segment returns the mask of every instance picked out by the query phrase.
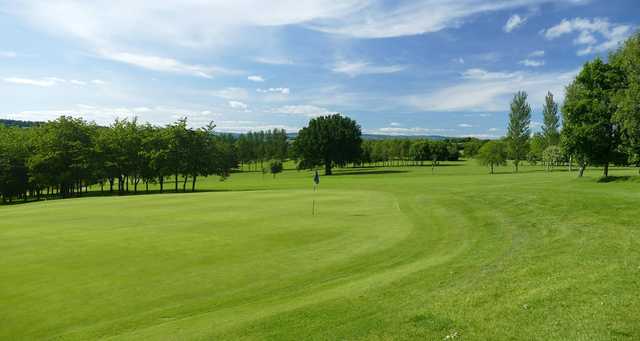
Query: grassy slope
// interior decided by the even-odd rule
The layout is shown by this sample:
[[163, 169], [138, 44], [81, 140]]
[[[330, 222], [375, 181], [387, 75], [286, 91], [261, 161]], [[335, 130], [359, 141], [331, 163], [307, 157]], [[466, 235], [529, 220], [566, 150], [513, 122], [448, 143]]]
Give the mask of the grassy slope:
[[[231, 191], [188, 194], [90, 198], [33, 203], [0, 208], [0, 339], [32, 338], [199, 339], [379, 339], [442, 339], [456, 332], [460, 339], [592, 339], [640, 339], [640, 219], [640, 184], [632, 182], [595, 183], [595, 171], [583, 179], [573, 179], [565, 172], [546, 173], [529, 169], [526, 173], [487, 175], [485, 168], [460, 164], [438, 168], [433, 175], [429, 167], [347, 171], [347, 175], [323, 177], [319, 193], [312, 193], [310, 173], [287, 171], [274, 180], [257, 173], [234, 174], [226, 183], [207, 178], [200, 186]], [[311, 202], [315, 196], [319, 204], [319, 216], [311, 217]]]

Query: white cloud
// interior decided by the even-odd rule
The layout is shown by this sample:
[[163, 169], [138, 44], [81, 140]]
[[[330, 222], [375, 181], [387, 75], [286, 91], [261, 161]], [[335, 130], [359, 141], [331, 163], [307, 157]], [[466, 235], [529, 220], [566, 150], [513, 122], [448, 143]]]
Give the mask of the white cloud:
[[399, 65], [392, 65], [384, 66], [376, 65], [366, 62], [360, 62], [362, 61], [355, 62], [339, 61], [333, 66], [332, 71], [338, 73], [342, 73], [347, 75], [350, 77], [355, 77], [360, 75], [369, 74], [388, 74], [403, 71], [407, 66]]
[[8, 78], [4, 78], [3, 81], [9, 83], [24, 85], [29, 85], [43, 87], [50, 87], [56, 85], [60, 83], [64, 83], [66, 80], [54, 77], [49, 77], [38, 79], [25, 78], [17, 77], [10, 77]]
[[93, 79], [95, 80], [91, 80], [91, 84], [92, 83], [96, 85], [106, 85], [107, 83], [108, 82], [98, 79]]
[[491, 132], [496, 132], [500, 130], [499, 128], [489, 128], [488, 131]]
[[256, 75], [251, 75], [246, 78], [249, 80], [255, 82], [264, 82], [265, 80], [262, 76]]
[[391, 121], [390, 126], [395, 127], [402, 126], [402, 124], [397, 122], [392, 122]]
[[75, 85], [83, 86], [87, 85], [87, 82], [85, 81], [78, 80], [72, 79], [74, 80], [70, 80], [69, 82]]
[[525, 23], [527, 19], [519, 16], [518, 14], [513, 14], [508, 20], [505, 24], [503, 28], [504, 31], [508, 33], [512, 32], [515, 29], [521, 26]]
[[[361, 38], [395, 37], [427, 33], [461, 25], [466, 18], [485, 12], [492, 12], [548, 3], [553, 0], [485, 1], [471, 0], [444, 1], [440, 0], [410, 0], [387, 2], [372, 0], [309, 0], [305, 1], [273, 0], [266, 3], [260, 0], [220, 1], [182, 0], [153, 1], [135, 0], [120, 2], [102, 0], [88, 1], [59, 0], [55, 1], [23, 0], [4, 5], [4, 10], [15, 16], [22, 17], [35, 26], [57, 35], [70, 36], [82, 40], [95, 47], [117, 47], [126, 49], [141, 46], [145, 43], [155, 43], [200, 48], [242, 43], [237, 34], [247, 28], [301, 25], [313, 30]], [[576, 0], [561, 0], [567, 3], [576, 3]]]
[[541, 107], [547, 91], [551, 91], [560, 102], [564, 93], [564, 87], [571, 81], [578, 71], [538, 73], [530, 72], [517, 72], [513, 73], [501, 72], [490, 72], [479, 69], [472, 73], [474, 77], [464, 77], [459, 83], [429, 92], [407, 96], [405, 100], [416, 109], [427, 111], [480, 111], [491, 112], [508, 110], [510, 101], [514, 93], [519, 90], [523, 90], [528, 93], [530, 102], [535, 109]]
[[453, 131], [450, 129], [434, 128], [412, 127], [402, 128], [404, 127], [390, 127], [385, 127], [374, 129], [369, 129], [364, 131], [369, 134], [392, 135], [417, 135], [438, 134], [442, 134]]
[[262, 57], [261, 57], [254, 58], [254, 62], [255, 61], [262, 64], [277, 65], [291, 65], [295, 63], [291, 60], [286, 58]]
[[466, 123], [462, 123], [457, 125], [459, 126], [457, 127], [466, 128], [470, 128], [474, 126]]
[[519, 62], [519, 64], [530, 67], [539, 67], [544, 65], [545, 63], [544, 61], [538, 60], [529, 59], [525, 59]]
[[233, 100], [228, 102], [229, 107], [233, 108], [234, 109], [246, 110], [248, 109], [248, 105], [242, 102], [238, 101], [233, 101]]
[[632, 33], [633, 29], [631, 25], [612, 23], [606, 18], [596, 18], [592, 19], [580, 18], [576, 18], [569, 20], [564, 18], [559, 24], [542, 31], [545, 37], [549, 40], [555, 39], [565, 35], [577, 32], [578, 36], [573, 41], [574, 45], [584, 46], [577, 51], [577, 55], [584, 55], [593, 53], [604, 52], [616, 48]]
[[211, 66], [205, 66], [193, 64], [187, 64], [174, 59], [150, 55], [146, 55], [123, 52], [115, 52], [103, 50], [98, 54], [104, 59], [116, 61], [155, 71], [165, 72], [188, 75], [206, 78], [211, 78], [215, 75], [220, 74], [231, 74], [238, 73], [238, 71], [229, 70], [224, 68]]
[[465, 60], [461, 57], [457, 58], [455, 58], [454, 57], [453, 62], [460, 64], [464, 64], [465, 62]]
[[257, 92], [262, 93], [279, 93], [285, 95], [286, 95], [290, 94], [290, 90], [289, 88], [277, 87], [278, 88], [274, 88], [262, 89], [260, 88], [256, 89]]
[[249, 95], [246, 89], [235, 87], [228, 87], [223, 89], [212, 91], [213, 96], [229, 100], [248, 100]]
[[17, 53], [12, 51], [0, 51], [0, 57], [5, 58], [15, 58], [17, 57]]
[[463, 74], [463, 78], [470, 79], [480, 80], [484, 80], [503, 79], [512, 78], [517, 75], [515, 73], [495, 72], [490, 72], [483, 69], [475, 68], [466, 70]]
[[527, 56], [531, 58], [539, 57], [543, 57], [545, 55], [545, 51], [543, 50], [537, 50], [532, 52]]
[[308, 117], [312, 117], [328, 115], [335, 113], [325, 108], [312, 105], [286, 105], [281, 107], [269, 110], [273, 113], [295, 115], [299, 115]]

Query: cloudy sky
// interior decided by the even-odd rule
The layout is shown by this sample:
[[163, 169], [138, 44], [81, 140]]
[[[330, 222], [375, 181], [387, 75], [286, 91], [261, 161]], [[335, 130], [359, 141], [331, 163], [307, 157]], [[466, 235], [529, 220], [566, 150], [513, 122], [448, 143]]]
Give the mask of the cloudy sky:
[[314, 116], [338, 111], [358, 120], [365, 132], [389, 134], [427, 134], [494, 137], [504, 135], [509, 99], [516, 90], [528, 91], [534, 111], [534, 125], [541, 120], [540, 106], [548, 89], [561, 99], [564, 87], [586, 60], [605, 55], [640, 26], [640, 2], [636, 0], [490, 0], [418, 0], [396, 1], [372, 0], [286, 0], [78, 1], [0, 0], [0, 117], [29, 120], [48, 120], [67, 113], [106, 125], [116, 117], [135, 117], [161, 125], [186, 115], [194, 126], [214, 120], [219, 130], [240, 132], [257, 129], [282, 128], [295, 132]]

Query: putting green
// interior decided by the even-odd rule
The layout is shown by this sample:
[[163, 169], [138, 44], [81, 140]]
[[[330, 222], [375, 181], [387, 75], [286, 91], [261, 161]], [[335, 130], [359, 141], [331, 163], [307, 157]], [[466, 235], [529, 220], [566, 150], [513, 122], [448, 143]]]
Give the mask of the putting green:
[[[439, 339], [457, 337], [464, 339], [632, 339], [640, 336], [640, 297], [639, 211], [640, 184], [633, 182], [596, 183], [595, 172], [576, 180], [564, 172], [545, 173], [531, 166], [521, 174], [486, 175], [486, 170], [471, 164], [455, 163], [432, 172], [429, 167], [349, 170], [322, 179], [320, 192], [311, 192], [308, 172], [287, 171], [274, 180], [256, 173], [235, 174], [225, 184], [207, 178], [200, 187], [224, 190], [219, 192], [69, 199], [0, 207], [0, 339], [303, 339]], [[312, 201], [316, 200], [318, 215], [312, 216]]]

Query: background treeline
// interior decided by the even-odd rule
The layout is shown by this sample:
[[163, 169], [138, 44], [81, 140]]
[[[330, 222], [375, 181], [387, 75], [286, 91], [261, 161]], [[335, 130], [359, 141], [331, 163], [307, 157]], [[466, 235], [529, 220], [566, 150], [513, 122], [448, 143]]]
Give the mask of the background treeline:
[[235, 145], [237, 153], [237, 158], [243, 168], [249, 170], [249, 169], [260, 170], [264, 169], [264, 162], [274, 160], [278, 160], [283, 161], [290, 157], [290, 151], [287, 133], [284, 129], [275, 129], [266, 131], [250, 132], [245, 134], [241, 134], [236, 137]]
[[237, 164], [234, 141], [225, 136], [216, 136], [213, 132], [213, 124], [197, 129], [188, 128], [185, 118], [165, 127], [161, 127], [138, 123], [136, 119], [130, 120], [116, 120], [110, 127], [101, 127], [80, 119], [63, 116], [56, 120], [26, 128], [0, 126], [0, 193], [3, 203], [18, 198], [24, 199], [56, 196], [61, 197], [79, 196], [91, 185], [100, 185], [100, 191], [114, 193], [138, 192], [142, 185], [147, 192], [150, 183], [158, 183], [161, 191], [165, 190], [165, 182], [172, 178], [173, 191], [186, 190], [188, 181], [191, 181], [191, 190], [195, 190], [196, 179], [200, 176], [218, 175], [225, 178]]
[[408, 139], [388, 139], [384, 140], [366, 140], [362, 142], [362, 151], [360, 160], [360, 164], [390, 166], [398, 166], [423, 165], [426, 160], [436, 164], [441, 161], [457, 161], [460, 156], [460, 151], [463, 147], [463, 143], [451, 140]]
[[479, 149], [478, 158], [482, 163], [488, 165], [493, 173], [494, 166], [505, 165], [508, 159], [512, 160], [517, 173], [521, 161], [527, 160], [531, 163], [543, 162], [548, 170], [560, 164], [577, 165], [581, 177], [587, 166], [601, 166], [605, 177], [609, 175], [609, 165], [631, 165], [640, 166], [640, 33], [636, 33], [619, 48], [609, 55], [608, 61], [604, 61], [599, 58], [586, 63], [575, 78], [566, 88], [564, 102], [561, 107], [562, 123], [559, 116], [559, 105], [555, 102], [551, 93], [546, 96], [543, 111], [544, 120], [541, 132], [531, 135], [530, 129], [531, 117], [531, 108], [527, 102], [527, 94], [521, 91], [516, 93], [511, 103], [507, 133], [505, 139], [488, 142]]

